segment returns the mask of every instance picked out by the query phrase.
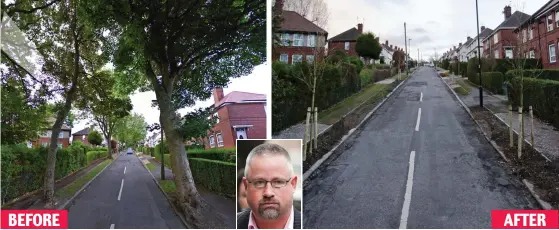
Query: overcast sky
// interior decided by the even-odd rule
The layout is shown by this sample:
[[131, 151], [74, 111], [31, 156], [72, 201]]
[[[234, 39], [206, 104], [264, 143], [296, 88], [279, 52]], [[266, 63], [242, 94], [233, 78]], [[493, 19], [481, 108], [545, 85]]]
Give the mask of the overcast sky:
[[[269, 95], [271, 90], [270, 86], [271, 84], [271, 74], [270, 65], [264, 64], [254, 68], [253, 72], [249, 75], [231, 80], [227, 88], [224, 88], [224, 93], [225, 95], [233, 91], [239, 91], [264, 94]], [[147, 92], [138, 92], [130, 96], [133, 106], [133, 113], [138, 113], [143, 115], [147, 124], [159, 123], [159, 109], [151, 107], [151, 101], [156, 99], [155, 93], [152, 91]], [[201, 107], [207, 107], [213, 104], [213, 98], [203, 101], [198, 101], [195, 106], [179, 110], [180, 113], [184, 115], [188, 112]], [[86, 127], [87, 122], [91, 122], [88, 120], [76, 121], [72, 130], [72, 134]], [[152, 136], [149, 132], [147, 136]]]
[[[424, 59], [430, 58], [434, 53], [436, 48], [439, 56], [453, 46], [465, 42], [468, 35], [473, 38], [477, 36], [476, 25], [476, 5], [475, 0], [343, 0], [323, 0], [328, 4], [329, 14], [328, 25], [325, 29], [329, 32], [328, 39], [353, 27], [357, 27], [358, 22], [363, 22], [365, 32], [371, 32], [380, 37], [382, 43], [389, 39], [389, 43], [404, 48], [404, 22], [407, 22], [407, 34], [411, 41], [411, 56], [416, 59], [418, 47]], [[510, 4], [512, 8], [512, 13], [518, 10], [530, 15], [543, 6], [549, 0], [478, 0], [480, 25], [493, 29], [504, 21], [503, 11], [505, 6]]]

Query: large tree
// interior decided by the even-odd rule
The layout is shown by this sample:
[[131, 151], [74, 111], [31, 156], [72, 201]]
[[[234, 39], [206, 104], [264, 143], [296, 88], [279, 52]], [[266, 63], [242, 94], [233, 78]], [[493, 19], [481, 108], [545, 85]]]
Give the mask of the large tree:
[[358, 37], [355, 48], [358, 55], [365, 58], [367, 64], [369, 64], [369, 60], [372, 59], [376, 60], [379, 59], [380, 53], [383, 51], [379, 42], [379, 38], [377, 37], [372, 33], [364, 33]]
[[194, 137], [197, 140], [204, 138], [208, 136], [208, 131], [211, 131], [212, 127], [216, 124], [218, 117], [214, 116], [215, 109], [212, 107], [205, 108], [200, 108], [190, 112], [184, 115], [181, 120], [181, 126], [178, 130], [184, 138], [189, 140]]
[[93, 145], [101, 145], [103, 141], [103, 137], [102, 136], [98, 131], [94, 130], [93, 130], [91, 131], [90, 131], [87, 138], [88, 138], [88, 142], [92, 144]]
[[[127, 95], [123, 96], [119, 96], [111, 90], [115, 87], [115, 78], [113, 72], [106, 70], [93, 73], [93, 77], [85, 79], [84, 83], [80, 87], [80, 99], [77, 104], [78, 108], [83, 109], [82, 118], [88, 118], [94, 120], [99, 128], [100, 128], [107, 143], [111, 140], [118, 122], [123, 118], [129, 115], [129, 113], [132, 109], [131, 101]], [[112, 156], [113, 150], [112, 148], [108, 148], [108, 157]]]
[[[29, 68], [24, 68], [25, 72], [22, 77], [33, 79], [34, 83], [49, 88], [44, 91], [52, 93], [51, 98], [57, 100], [58, 107], [52, 127], [52, 134], [48, 152], [44, 181], [43, 194], [47, 209], [54, 207], [54, 179], [58, 138], [62, 125], [68, 117], [72, 104], [78, 96], [78, 86], [91, 69], [100, 63], [102, 59], [98, 58], [96, 54], [101, 45], [92, 32], [90, 24], [84, 20], [81, 8], [86, 2], [79, 0], [17, 0], [13, 3], [3, 5], [3, 9], [7, 14], [24, 33], [27, 39], [33, 43], [40, 58], [38, 62], [42, 65], [39, 76], [36, 71], [29, 71]], [[23, 64], [26, 62], [13, 57], [23, 56], [12, 49], [2, 47], [3, 57], [8, 57], [11, 63], [21, 67], [30, 66]], [[20, 44], [19, 51], [26, 52], [29, 48], [29, 44]]]
[[135, 146], [145, 139], [147, 132], [146, 128], [147, 124], [144, 118], [141, 114], [132, 114], [120, 120], [117, 124], [115, 128], [115, 136], [118, 141], [128, 147]]
[[156, 1], [146, 0], [132, 1], [122, 0], [108, 1], [93, 0], [88, 2], [87, 12], [91, 18], [98, 18], [103, 20], [92, 20], [99, 32], [108, 31], [114, 39], [106, 51], [113, 55], [116, 71], [120, 73], [121, 82], [120, 86], [126, 87], [120, 93], [130, 93], [139, 88], [154, 90], [160, 112], [160, 120], [169, 144], [173, 172], [181, 211], [193, 228], [208, 228], [216, 224], [203, 216], [214, 216], [197, 191], [186, 155], [183, 136], [179, 134], [180, 118], [176, 112], [179, 108], [191, 106], [198, 100], [210, 98], [212, 88], [226, 86], [231, 78], [243, 76], [249, 74], [255, 66], [264, 62], [266, 54], [266, 2], [261, 0], [180, 1], [176, 0]]

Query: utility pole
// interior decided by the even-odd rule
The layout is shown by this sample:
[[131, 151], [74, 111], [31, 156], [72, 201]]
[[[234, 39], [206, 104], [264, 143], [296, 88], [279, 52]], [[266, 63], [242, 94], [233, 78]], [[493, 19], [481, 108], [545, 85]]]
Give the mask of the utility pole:
[[409, 77], [409, 72], [408, 59], [407, 44], [408, 40], [407, 39], [407, 33], [406, 24], [404, 21], [404, 25], [405, 39], [405, 56], [406, 68], [406, 72]]
[[419, 49], [418, 47], [418, 64], [420, 62], [420, 58]]
[[478, 40], [477, 38], [478, 46], [478, 68], [479, 80], [480, 84], [479, 87], [480, 103], [480, 107], [483, 107], [483, 90], [482, 83], [481, 56], [480, 44], [479, 29], [480, 29], [479, 24], [478, 2], [478, 1], [479, 0], [476, 0], [476, 12], [477, 26], [476, 30], [478, 35], [477, 34]]

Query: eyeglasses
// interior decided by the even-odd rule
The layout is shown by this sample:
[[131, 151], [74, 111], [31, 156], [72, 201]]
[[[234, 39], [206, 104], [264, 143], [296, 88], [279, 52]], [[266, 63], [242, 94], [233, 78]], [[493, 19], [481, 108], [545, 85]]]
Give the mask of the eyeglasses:
[[292, 178], [288, 179], [290, 180], [274, 180], [270, 181], [264, 180], [256, 180], [252, 181], [247, 179], [247, 182], [251, 184], [255, 187], [258, 188], [262, 188], [266, 187], [267, 183], [269, 183], [275, 188], [280, 188], [284, 187], [290, 182]]

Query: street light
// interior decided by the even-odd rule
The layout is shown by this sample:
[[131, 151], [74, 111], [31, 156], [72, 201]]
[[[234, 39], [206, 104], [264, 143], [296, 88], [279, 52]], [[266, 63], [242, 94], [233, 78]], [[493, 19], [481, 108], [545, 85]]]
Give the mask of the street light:
[[478, 4], [478, 0], [476, 0], [476, 11], [477, 29], [476, 27], [477, 34], [478, 40], [477, 38], [478, 46], [478, 65], [479, 83], [480, 81], [479, 87], [480, 103], [480, 107], [483, 107], [483, 91], [482, 82], [481, 63], [481, 52], [480, 47], [479, 26], [479, 21]]

